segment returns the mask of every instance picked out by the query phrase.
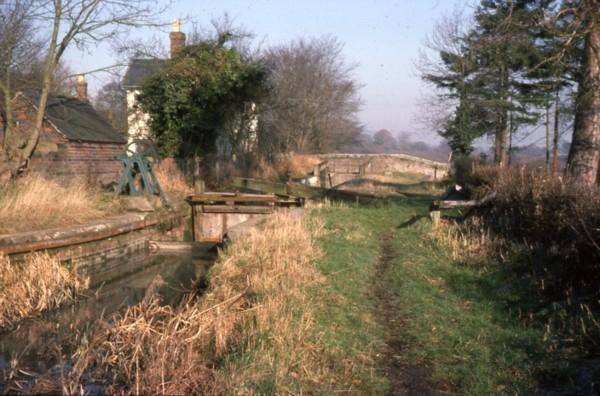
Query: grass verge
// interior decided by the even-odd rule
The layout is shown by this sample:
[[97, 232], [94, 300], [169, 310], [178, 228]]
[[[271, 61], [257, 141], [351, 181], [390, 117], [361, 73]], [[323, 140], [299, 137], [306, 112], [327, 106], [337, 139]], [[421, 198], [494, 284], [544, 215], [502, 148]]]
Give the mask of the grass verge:
[[[339, 345], [348, 359], [354, 362], [369, 361], [362, 370], [363, 377], [373, 376], [368, 386], [376, 393], [398, 385], [397, 381], [386, 382], [383, 371], [373, 370], [375, 362], [384, 363], [376, 355], [391, 355], [405, 373], [429, 373], [427, 380], [433, 382], [438, 389], [452, 393], [472, 395], [505, 394], [528, 394], [543, 386], [551, 378], [568, 383], [569, 363], [553, 352], [545, 335], [543, 323], [527, 320], [520, 315], [534, 295], [520, 273], [507, 265], [499, 265], [488, 257], [477, 256], [477, 260], [463, 261], [453, 254], [453, 248], [432, 237], [430, 222], [421, 216], [427, 214], [427, 202], [407, 200], [384, 208], [333, 207], [316, 210], [313, 215], [323, 219], [326, 231], [321, 240], [324, 256], [319, 267], [329, 280], [321, 289], [332, 289], [331, 299], [319, 312], [317, 326], [331, 329], [324, 338], [333, 345]], [[401, 326], [379, 323], [372, 316], [381, 302], [372, 293], [373, 284], [390, 292], [385, 295], [392, 300], [383, 305], [394, 310]], [[383, 235], [392, 238], [396, 257], [385, 273], [376, 273], [375, 267], [380, 239]], [[400, 345], [390, 345], [389, 339], [401, 340]], [[416, 366], [427, 370], [410, 370]], [[400, 337], [389, 332], [400, 332]]]

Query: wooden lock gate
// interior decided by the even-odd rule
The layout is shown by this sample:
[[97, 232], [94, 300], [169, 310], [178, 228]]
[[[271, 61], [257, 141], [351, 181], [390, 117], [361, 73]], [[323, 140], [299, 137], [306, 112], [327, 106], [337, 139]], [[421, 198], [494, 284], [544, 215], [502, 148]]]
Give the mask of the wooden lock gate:
[[194, 240], [198, 242], [222, 242], [225, 235], [230, 228], [249, 220], [267, 215], [273, 212], [275, 206], [278, 202], [277, 197], [273, 194], [250, 194], [215, 192], [207, 192], [199, 194], [193, 195], [187, 198], [187, 202], [192, 206], [193, 226]]

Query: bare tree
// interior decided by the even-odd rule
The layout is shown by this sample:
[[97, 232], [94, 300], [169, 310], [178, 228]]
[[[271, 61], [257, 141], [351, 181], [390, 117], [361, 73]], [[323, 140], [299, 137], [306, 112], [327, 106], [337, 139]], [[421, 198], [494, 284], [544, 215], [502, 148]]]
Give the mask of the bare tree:
[[[39, 59], [43, 44], [33, 38], [34, 27], [32, 22], [29, 18], [34, 8], [33, 1], [19, 1], [12, 3], [0, 3], [0, 97], [2, 101], [0, 108], [0, 115], [3, 121], [4, 133], [3, 146], [14, 144], [14, 138], [11, 133], [14, 127], [14, 121], [12, 101], [12, 93], [14, 87], [24, 88], [22, 86], [35, 69], [35, 65], [39, 65], [35, 60]], [[6, 155], [3, 149], [0, 153], [0, 160], [6, 161]]]
[[361, 103], [358, 93], [360, 86], [352, 77], [353, 66], [345, 63], [342, 55], [343, 45], [334, 37], [323, 37], [309, 40], [303, 39], [269, 49], [265, 57], [272, 71], [272, 85], [273, 91], [265, 120], [274, 137], [279, 138], [279, 143], [284, 151], [313, 152], [322, 152], [332, 150], [357, 138], [362, 131], [362, 127], [355, 117]]
[[[0, 37], [0, 58], [5, 59], [2, 65], [4, 78], [2, 88], [5, 98], [5, 106], [12, 96], [10, 76], [15, 64], [15, 49], [28, 48], [23, 44], [30, 37], [35, 37], [37, 32], [48, 34], [48, 39], [44, 42], [42, 50], [43, 60], [40, 91], [34, 123], [23, 145], [16, 146], [9, 144], [4, 145], [4, 161], [0, 165], [0, 177], [13, 177], [25, 169], [37, 145], [43, 124], [46, 105], [52, 88], [54, 74], [66, 49], [74, 45], [82, 50], [102, 40], [108, 40], [119, 36], [133, 27], [145, 25], [156, 25], [155, 17], [162, 13], [155, 1], [146, 0], [15, 0], [3, 3], [1, 10], [4, 20], [9, 21]], [[11, 122], [6, 122], [5, 131], [10, 136], [12, 126]], [[5, 115], [9, 120], [11, 115]]]
[[[465, 50], [464, 39], [473, 23], [460, 9], [455, 9], [452, 13], [443, 16], [435, 22], [431, 33], [425, 39], [423, 44], [424, 49], [420, 50], [419, 57], [415, 65], [417, 72], [434, 90], [432, 94], [422, 94], [419, 103], [422, 110], [417, 116], [416, 121], [433, 130], [440, 131], [444, 129], [453, 116], [453, 111], [459, 104], [458, 98], [443, 87], [431, 83], [426, 76], [447, 76], [451, 74], [465, 75], [470, 67], [464, 60]], [[448, 54], [454, 57], [460, 64], [458, 74], [455, 70], [449, 71], [446, 63], [440, 58], [440, 54]]]
[[474, 52], [470, 46], [469, 37], [474, 23], [463, 15], [462, 11], [458, 9], [435, 23], [432, 32], [425, 41], [425, 49], [421, 53], [416, 67], [422, 79], [433, 88], [432, 92], [423, 96], [420, 101], [420, 105], [423, 110], [419, 116], [420, 123], [431, 128], [448, 141], [455, 154], [466, 155], [473, 151], [473, 141], [486, 133], [493, 133], [486, 121], [487, 116], [482, 98], [476, 92], [474, 83], [477, 66]]
[[94, 101], [95, 108], [102, 113], [116, 130], [125, 134], [127, 130], [127, 117], [126, 94], [120, 82], [120, 79], [115, 79], [102, 86], [102, 87], [97, 94]]

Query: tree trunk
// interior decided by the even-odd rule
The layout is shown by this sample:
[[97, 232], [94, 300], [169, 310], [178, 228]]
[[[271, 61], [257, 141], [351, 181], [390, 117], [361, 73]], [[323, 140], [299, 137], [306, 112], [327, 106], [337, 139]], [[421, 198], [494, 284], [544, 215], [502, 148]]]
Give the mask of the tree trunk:
[[11, 158], [0, 167], [0, 177], [6, 177], [6, 174], [13, 178], [26, 169], [30, 159], [38, 143], [43, 126], [47, 101], [51, 90], [54, 71], [61, 54], [66, 47], [65, 43], [59, 47], [57, 43], [60, 26], [62, 11], [62, 1], [56, 0], [54, 3], [54, 16], [52, 32], [48, 45], [48, 51], [45, 57], [42, 80], [42, 87], [36, 113], [35, 123], [32, 130], [27, 139], [25, 146], [19, 150], [15, 158]]
[[579, 183], [589, 185], [596, 183], [598, 176], [598, 168], [600, 161], [600, 22], [592, 20], [599, 17], [595, 14], [600, 11], [600, 1], [590, 0], [588, 4], [589, 31], [586, 36], [582, 78], [580, 82], [576, 105], [575, 123], [572, 142], [567, 165], [568, 173]]
[[[506, 168], [508, 164], [507, 146], [506, 148], [507, 138], [510, 132], [509, 128], [512, 128], [512, 126], [509, 127], [509, 113], [508, 109], [503, 108], [499, 117], [497, 128], [495, 134], [495, 164], [501, 168]], [[508, 71], [503, 65], [500, 70], [501, 86], [500, 90], [503, 103], [510, 103], [511, 99], [508, 92], [509, 82], [509, 76]]]
[[504, 117], [504, 120], [496, 131], [495, 136], [495, 164], [504, 169], [507, 165], [507, 149], [506, 145], [507, 135], [507, 128], [506, 117]]
[[546, 143], [545, 147], [546, 151], [546, 159], [545, 164], [547, 172], [550, 168], [550, 105], [549, 103], [546, 107], [545, 119], [546, 135]]
[[510, 118], [509, 116], [510, 123], [508, 127], [508, 160], [507, 158], [508, 167], [510, 168], [512, 163], [513, 155], [513, 136], [514, 132], [513, 127], [513, 114], [511, 110], [510, 114]]
[[559, 154], [558, 150], [559, 138], [559, 126], [560, 104], [559, 90], [557, 87], [555, 95], [554, 123], [553, 139], [552, 156], [552, 176], [556, 177], [558, 173], [558, 158]]

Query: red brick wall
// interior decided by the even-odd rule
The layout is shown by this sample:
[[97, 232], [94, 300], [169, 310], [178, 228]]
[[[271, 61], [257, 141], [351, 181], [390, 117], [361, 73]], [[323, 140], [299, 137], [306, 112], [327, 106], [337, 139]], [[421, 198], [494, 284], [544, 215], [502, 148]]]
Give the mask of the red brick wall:
[[36, 150], [32, 158], [30, 165], [31, 170], [45, 175], [70, 178], [80, 177], [92, 183], [107, 184], [118, 180], [122, 167], [121, 162], [114, 157], [123, 153], [123, 145], [107, 143], [76, 142], [67, 140], [61, 137], [62, 141], [46, 142], [40, 141], [40, 150]]
[[[123, 153], [124, 145], [113, 143], [99, 143], [70, 141], [56, 131], [51, 124], [45, 121], [38, 145], [33, 155], [29, 166], [31, 171], [51, 177], [71, 178], [79, 177], [93, 183], [106, 184], [118, 181], [122, 169], [121, 161], [114, 158]], [[13, 103], [15, 115], [15, 119], [18, 123], [15, 135], [20, 142], [25, 140], [32, 126], [33, 108], [19, 100], [19, 103]], [[2, 135], [2, 125], [0, 125], [0, 135]]]

